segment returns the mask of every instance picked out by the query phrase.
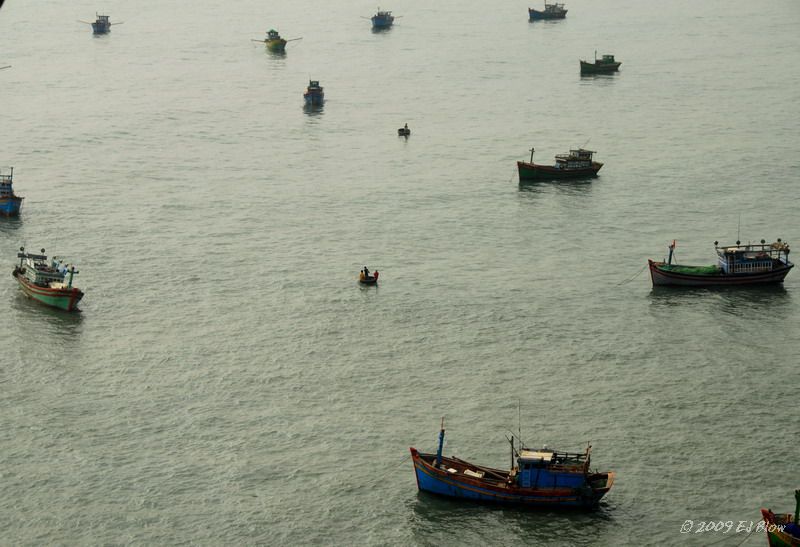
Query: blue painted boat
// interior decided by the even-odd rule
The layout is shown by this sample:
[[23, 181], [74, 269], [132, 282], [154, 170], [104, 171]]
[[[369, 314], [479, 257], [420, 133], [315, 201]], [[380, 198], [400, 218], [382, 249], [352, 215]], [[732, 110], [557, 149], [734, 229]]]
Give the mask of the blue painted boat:
[[0, 168], [0, 215], [5, 216], [18, 216], [21, 208], [23, 197], [15, 195], [13, 189], [13, 166], [6, 168]]
[[106, 34], [110, 32], [112, 25], [118, 24], [122, 24], [121, 22], [117, 23], [110, 23], [110, 16], [106, 15], [101, 15], [98, 13], [96, 13], [96, 19], [94, 22], [80, 21], [80, 22], [91, 25], [94, 35]]
[[537, 20], [564, 19], [568, 10], [564, 8], [564, 4], [549, 4], [545, 2], [545, 8], [542, 12], [529, 7], [529, 19], [532, 21]]
[[570, 453], [543, 448], [538, 450], [527, 449], [520, 441], [518, 451], [514, 447], [514, 437], [510, 438], [512, 467], [509, 471], [474, 464], [454, 457], [443, 457], [442, 452], [445, 431], [443, 419], [437, 453], [422, 453], [411, 447], [411, 454], [419, 490], [443, 496], [475, 501], [535, 507], [593, 509], [613, 485], [615, 473], [590, 471], [591, 444], [584, 453]]
[[319, 85], [319, 81], [310, 80], [309, 84], [306, 91], [303, 96], [304, 96], [305, 104], [309, 106], [321, 106], [324, 102], [324, 89]]
[[374, 29], [381, 29], [391, 27], [395, 18], [390, 11], [379, 11], [371, 17], [372, 25]]

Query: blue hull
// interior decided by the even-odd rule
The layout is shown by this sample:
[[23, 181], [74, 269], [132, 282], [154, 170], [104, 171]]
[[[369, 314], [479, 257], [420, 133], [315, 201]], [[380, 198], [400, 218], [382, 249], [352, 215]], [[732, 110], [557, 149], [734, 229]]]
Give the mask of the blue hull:
[[0, 216], [18, 216], [20, 212], [22, 202], [22, 198], [0, 198]]
[[[584, 476], [573, 477], [572, 484], [559, 484], [557, 488], [519, 488], [503, 482], [485, 480], [466, 477], [460, 473], [452, 474], [443, 469], [438, 469], [431, 464], [436, 456], [431, 454], [419, 454], [412, 448], [412, 458], [419, 490], [439, 495], [479, 502], [536, 507], [553, 507], [590, 509], [596, 507], [598, 502], [607, 492], [613, 482], [613, 473], [606, 487], [595, 489], [588, 485]], [[448, 468], [447, 460], [443, 468]]]
[[529, 9], [529, 18], [531, 21], [538, 20], [543, 20], [564, 19], [566, 15], [566, 11], [562, 14], [550, 14], [532, 9]]
[[109, 32], [110, 30], [110, 25], [101, 25], [96, 23], [92, 23], [93, 33], [96, 34], [105, 34]]
[[393, 19], [379, 19], [373, 17], [372, 22], [373, 28], [377, 29], [390, 28], [393, 24]]
[[305, 104], [309, 106], [321, 106], [324, 102], [324, 95], [304, 95]]

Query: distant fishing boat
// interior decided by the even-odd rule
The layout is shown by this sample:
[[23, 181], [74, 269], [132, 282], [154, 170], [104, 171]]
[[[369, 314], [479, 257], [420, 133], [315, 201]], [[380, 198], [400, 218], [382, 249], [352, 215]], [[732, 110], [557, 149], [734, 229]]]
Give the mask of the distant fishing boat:
[[794, 515], [790, 513], [782, 514], [774, 514], [771, 509], [760, 509], [765, 526], [769, 547], [800, 547], [800, 489], [795, 491], [796, 505]]
[[110, 23], [110, 16], [106, 15], [101, 15], [98, 13], [96, 13], [96, 19], [94, 22], [80, 21], [80, 22], [91, 25], [93, 30], [93, 34], [105, 34], [110, 32], [112, 25], [122, 24], [122, 22], [116, 23]]
[[275, 53], [281, 53], [285, 52], [285, 48], [287, 43], [292, 41], [301, 40], [302, 37], [286, 40], [281, 37], [277, 30], [273, 29], [267, 30], [266, 38], [263, 40], [259, 40], [253, 39], [253, 41], [264, 43], [268, 51]]
[[306, 91], [303, 96], [304, 96], [305, 104], [311, 106], [321, 106], [324, 101], [324, 89], [319, 85], [319, 81], [311, 80], [310, 81]]
[[615, 61], [614, 55], [608, 54], [604, 54], [601, 59], [597, 59], [595, 51], [595, 59], [593, 63], [582, 60], [580, 60], [580, 66], [581, 74], [591, 74], [616, 72], [621, 64], [621, 62]]
[[526, 448], [520, 441], [518, 449], [514, 448], [514, 437], [508, 439], [511, 444], [511, 470], [504, 470], [473, 464], [455, 457], [444, 457], [442, 453], [445, 431], [442, 419], [437, 453], [421, 453], [411, 446], [410, 451], [419, 490], [450, 497], [477, 501], [537, 507], [591, 509], [596, 507], [601, 499], [613, 485], [615, 474], [611, 472], [599, 472], [590, 470], [591, 445], [582, 453], [570, 453], [544, 448], [536, 450]]
[[536, 149], [532, 148], [530, 162], [517, 161], [520, 182], [527, 181], [555, 180], [594, 177], [604, 164], [593, 160], [593, 156], [596, 152], [581, 148], [570, 150], [568, 154], [555, 155], [555, 165], [533, 164], [533, 154]]
[[718, 246], [718, 241], [714, 242], [718, 258], [717, 265], [701, 266], [680, 265], [671, 263], [677, 242], [673, 241], [668, 247], [670, 253], [666, 262], [648, 261], [653, 286], [687, 286], [691, 287], [732, 286], [777, 283], [782, 282], [794, 265], [789, 260], [789, 245], [779, 238], [776, 242], [768, 244], [762, 239], [760, 244], [750, 244], [742, 245], [738, 240], [734, 246]]
[[44, 249], [40, 250], [42, 254], [26, 253], [23, 246], [17, 256], [20, 260], [19, 265], [15, 267], [12, 274], [17, 280], [22, 290], [27, 296], [47, 305], [69, 311], [75, 310], [84, 293], [76, 287], [72, 287], [73, 276], [79, 273], [74, 266], [68, 265], [54, 257], [49, 262]]
[[20, 212], [22, 203], [23, 197], [16, 195], [13, 190], [13, 166], [6, 168], [0, 168], [0, 215], [5, 216], [18, 216]]
[[371, 275], [366, 265], [360, 272], [359, 277], [359, 282], [366, 285], [373, 285], [377, 284], [379, 273], [376, 269]]
[[371, 19], [373, 29], [383, 29], [391, 27], [395, 18], [390, 11], [379, 11], [369, 19]]
[[542, 12], [531, 8], [528, 9], [529, 13], [529, 19], [532, 21], [536, 20], [557, 19], [565, 19], [568, 10], [564, 8], [564, 4], [549, 4], [545, 1], [545, 8]]
[[405, 124], [404, 127], [398, 129], [398, 135], [407, 137], [411, 135], [411, 130], [409, 129], [407, 124]]

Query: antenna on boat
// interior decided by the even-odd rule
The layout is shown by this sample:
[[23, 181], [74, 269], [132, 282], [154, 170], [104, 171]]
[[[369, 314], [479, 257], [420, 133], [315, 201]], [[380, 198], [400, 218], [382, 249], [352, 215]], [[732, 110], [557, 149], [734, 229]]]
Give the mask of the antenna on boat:
[[521, 402], [519, 398], [518, 399], [518, 439], [520, 439], [520, 442], [522, 446], [521, 433]]
[[741, 212], [739, 212], [739, 215], [737, 229], [737, 247], [740, 243], [740, 236], [741, 216]]

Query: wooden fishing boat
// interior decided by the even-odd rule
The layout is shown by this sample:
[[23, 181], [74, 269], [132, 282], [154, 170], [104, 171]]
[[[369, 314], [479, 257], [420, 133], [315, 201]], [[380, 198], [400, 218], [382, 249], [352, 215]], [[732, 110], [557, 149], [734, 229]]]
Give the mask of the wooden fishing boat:
[[616, 72], [621, 64], [621, 62], [615, 61], [614, 55], [607, 54], [603, 55], [601, 59], [597, 59], [596, 52], [595, 53], [595, 58], [594, 62], [588, 62], [580, 59], [580, 66], [581, 74], [592, 74]]
[[80, 21], [80, 22], [91, 25], [93, 30], [93, 34], [105, 34], [110, 32], [112, 25], [122, 24], [122, 22], [116, 23], [110, 23], [110, 16], [106, 15], [101, 15], [98, 13], [96, 13], [96, 19], [94, 22]]
[[534, 148], [530, 148], [531, 154], [530, 162], [517, 161], [520, 182], [529, 181], [555, 180], [594, 177], [604, 164], [600, 162], [593, 161], [593, 156], [595, 152], [581, 148], [572, 150], [567, 154], [555, 155], [555, 165], [534, 164], [533, 160]]
[[718, 246], [718, 241], [714, 243], [718, 258], [717, 265], [696, 266], [673, 264], [673, 256], [676, 245], [674, 240], [669, 246], [669, 255], [667, 261], [648, 261], [653, 286], [677, 286], [700, 287], [754, 285], [776, 283], [782, 282], [794, 265], [788, 259], [790, 246], [779, 238], [776, 242], [768, 244], [762, 239], [760, 244], [750, 244], [742, 245], [738, 240], [734, 246]]
[[360, 271], [359, 278], [359, 282], [366, 285], [376, 285], [378, 280], [379, 273], [376, 269], [371, 275], [366, 266]]
[[0, 216], [18, 216], [20, 212], [22, 203], [23, 197], [16, 195], [13, 190], [13, 166], [6, 168], [0, 168]]
[[303, 96], [304, 96], [305, 104], [309, 106], [321, 106], [324, 102], [324, 89], [319, 85], [319, 81], [311, 80], [310, 81], [306, 91]]
[[771, 509], [760, 509], [764, 523], [765, 532], [767, 533], [768, 543], [770, 547], [800, 547], [800, 489], [795, 490], [796, 505], [794, 515], [789, 513], [783, 514], [774, 514]]
[[271, 29], [267, 31], [265, 39], [261, 40], [252, 39], [252, 41], [263, 43], [265, 44], [267, 50], [274, 53], [285, 53], [285, 48], [287, 43], [293, 41], [301, 40], [303, 37], [288, 39], [290, 40], [283, 39], [275, 29]]
[[23, 246], [17, 256], [20, 260], [19, 265], [15, 267], [12, 274], [17, 280], [22, 290], [27, 296], [47, 305], [69, 311], [76, 310], [78, 304], [84, 295], [82, 291], [72, 286], [73, 276], [79, 273], [75, 268], [54, 257], [49, 262], [44, 249], [40, 250], [42, 254], [26, 253]]
[[613, 485], [615, 474], [611, 472], [599, 472], [590, 470], [591, 445], [582, 453], [570, 453], [544, 448], [537, 450], [528, 449], [520, 441], [518, 451], [514, 446], [514, 437], [510, 437], [512, 466], [509, 471], [474, 464], [455, 457], [443, 457], [442, 452], [445, 431], [442, 419], [437, 453], [422, 453], [411, 446], [410, 451], [419, 490], [449, 497], [476, 501], [536, 507], [573, 508], [593, 509]]
[[529, 13], [529, 19], [532, 21], [537, 20], [560, 19], [565, 19], [568, 10], [564, 8], [564, 4], [560, 4], [556, 3], [552, 4], [545, 3], [545, 8], [542, 12], [531, 8], [528, 9]]
[[390, 11], [379, 11], [369, 19], [371, 19], [373, 29], [383, 29], [391, 27], [395, 18]]

